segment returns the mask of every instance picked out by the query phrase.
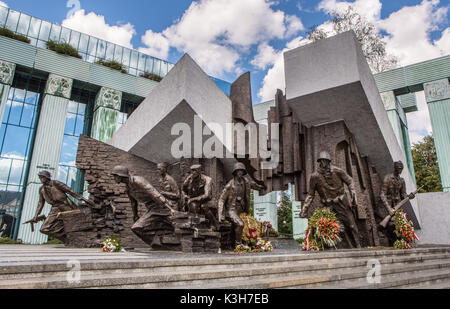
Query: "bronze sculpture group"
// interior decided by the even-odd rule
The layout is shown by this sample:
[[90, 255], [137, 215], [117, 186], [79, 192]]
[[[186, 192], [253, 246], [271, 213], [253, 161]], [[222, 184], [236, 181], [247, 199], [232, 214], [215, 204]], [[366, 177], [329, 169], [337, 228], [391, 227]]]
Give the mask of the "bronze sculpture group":
[[[168, 164], [161, 163], [156, 166], [159, 176], [159, 190], [144, 177], [131, 175], [127, 167], [118, 165], [110, 172], [117, 184], [124, 184], [131, 207], [134, 225], [130, 228], [136, 235], [145, 241], [146, 231], [155, 221], [154, 207], [158, 206], [159, 215], [163, 214], [167, 218], [172, 218], [177, 214], [186, 213], [194, 217], [202, 217], [211, 232], [218, 232], [222, 224], [226, 221], [230, 224], [235, 246], [241, 243], [244, 225], [240, 214], [249, 212], [251, 190], [264, 191], [266, 186], [258, 184], [249, 176], [244, 163], [236, 163], [232, 172], [233, 177], [225, 186], [217, 200], [213, 198], [213, 179], [202, 173], [202, 165], [196, 164], [191, 167], [180, 188], [175, 180], [168, 172]], [[355, 211], [358, 206], [358, 201], [352, 177], [343, 170], [333, 165], [330, 154], [322, 151], [318, 157], [316, 170], [309, 179], [309, 190], [300, 217], [307, 218], [311, 215], [308, 211], [317, 195], [320, 206], [335, 213], [341, 225], [345, 241], [350, 248], [361, 248], [361, 234], [358, 228]], [[43, 171], [38, 174], [43, 186], [39, 189], [40, 197], [35, 217], [27, 223], [33, 224], [45, 220], [40, 232], [62, 241], [66, 240], [62, 215], [75, 211], [77, 207], [72, 198], [84, 202], [89, 206], [95, 206], [93, 202], [76, 193], [59, 181], [52, 180], [49, 172]], [[407, 199], [413, 199], [415, 194], [406, 195], [405, 181], [400, 176], [403, 170], [403, 164], [397, 161], [394, 166], [394, 173], [386, 177], [383, 183], [380, 198], [382, 206], [377, 208], [375, 213], [380, 221], [388, 216], [394, 216], [396, 205]], [[50, 213], [47, 218], [41, 216], [45, 201], [52, 206]], [[391, 220], [384, 230], [392, 240], [394, 231], [393, 223]], [[147, 211], [140, 216], [138, 212], [139, 204], [144, 205]]]
[[[322, 207], [335, 213], [338, 220], [341, 224], [345, 240], [350, 248], [361, 248], [361, 244], [360, 240], [361, 236], [356, 221], [355, 211], [358, 203], [352, 177], [343, 170], [331, 164], [332, 160], [330, 154], [326, 152], [321, 152], [317, 161], [318, 163], [317, 171], [311, 175], [309, 190], [305, 203], [300, 214], [300, 218], [308, 218], [308, 211], [317, 193], [320, 198], [320, 202]], [[395, 241], [395, 229], [394, 222], [391, 220], [397, 210], [408, 201], [414, 199], [418, 191], [407, 195], [405, 180], [400, 176], [404, 168], [404, 164], [400, 161], [394, 163], [394, 173], [386, 176], [383, 182], [380, 198], [383, 207], [377, 207], [376, 212], [379, 219], [379, 223], [381, 228], [387, 236], [391, 244]], [[347, 185], [350, 196], [346, 195], [345, 185]], [[387, 226], [383, 223], [382, 219], [387, 219]]]
[[[335, 213], [339, 221], [343, 226], [345, 239], [350, 247], [353, 247], [352, 239], [356, 247], [361, 249], [360, 239], [360, 235], [352, 209], [357, 207], [357, 198], [353, 183], [353, 179], [343, 170], [331, 164], [331, 158], [330, 154], [326, 152], [321, 152], [317, 161], [319, 165], [316, 172], [311, 175], [310, 182], [310, 189], [302, 211], [300, 217], [307, 218], [307, 212], [317, 192], [320, 197], [323, 207], [328, 209]], [[346, 184], [350, 192], [350, 198], [346, 195], [344, 183]], [[352, 240], [349, 238], [351, 234]]]

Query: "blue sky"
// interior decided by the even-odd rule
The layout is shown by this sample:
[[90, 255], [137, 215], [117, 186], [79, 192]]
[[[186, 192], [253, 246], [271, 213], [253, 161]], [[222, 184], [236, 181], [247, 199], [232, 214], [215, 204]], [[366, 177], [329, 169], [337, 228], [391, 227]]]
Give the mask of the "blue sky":
[[[398, 58], [402, 66], [450, 54], [450, 31], [449, 14], [450, 0], [350, 0], [346, 1], [332, 0], [202, 0], [195, 1], [175, 0], [153, 0], [149, 1], [135, 0], [122, 1], [114, 0], [0, 0], [11, 8], [53, 22], [136, 49], [175, 63], [187, 52], [193, 57], [208, 74], [232, 82], [241, 74], [247, 71], [251, 71], [253, 99], [254, 104], [271, 99], [277, 88], [284, 89], [282, 57], [284, 51], [306, 43], [305, 37], [309, 28], [316, 25], [326, 30], [330, 11], [344, 11], [351, 4], [363, 16], [377, 27], [387, 44], [387, 51]], [[432, 130], [425, 107], [417, 114], [411, 116], [412, 141]]]

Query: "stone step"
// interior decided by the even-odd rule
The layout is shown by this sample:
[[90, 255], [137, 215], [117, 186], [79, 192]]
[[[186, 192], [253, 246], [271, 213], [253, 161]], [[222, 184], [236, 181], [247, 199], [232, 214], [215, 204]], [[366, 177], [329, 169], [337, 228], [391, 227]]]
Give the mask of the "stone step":
[[[368, 271], [366, 260], [349, 260], [347, 261], [329, 263], [315, 262], [308, 263], [302, 262], [292, 263], [288, 265], [278, 265], [261, 267], [260, 265], [242, 265], [227, 267], [220, 265], [215, 269], [206, 269], [202, 268], [189, 270], [183, 269], [164, 271], [156, 271], [150, 268], [132, 271], [107, 273], [103, 271], [99, 272], [82, 272], [81, 282], [77, 284], [70, 284], [66, 279], [68, 272], [60, 273], [50, 276], [32, 278], [26, 277], [20, 278], [12, 276], [0, 280], [0, 288], [78, 288], [101, 287], [125, 287], [148, 288], [187, 287], [191, 288], [195, 285], [200, 285], [199, 288], [222, 282], [229, 288], [242, 282], [265, 280], [278, 281], [282, 278], [296, 276], [295, 280], [302, 278], [312, 279], [314, 283], [315, 278], [325, 278], [321, 282], [331, 282], [334, 276], [343, 274], [349, 279], [365, 277]], [[403, 257], [379, 259], [382, 265], [387, 264], [382, 270], [389, 269], [395, 270], [414, 271], [420, 269], [432, 269], [436, 267], [450, 267], [450, 255], [446, 254], [415, 257]]]
[[[420, 284], [425, 280], [439, 280], [443, 279], [445, 280], [450, 279], [450, 269], [447, 262], [443, 261], [428, 263], [420, 265], [416, 268], [410, 268], [408, 267], [400, 271], [394, 268], [396, 267], [391, 265], [387, 267], [383, 266], [382, 270], [380, 283], [368, 283], [366, 276], [344, 280], [339, 282], [317, 283], [302, 285], [301, 288], [306, 288], [311, 289], [315, 288], [324, 289], [371, 289], [378, 288], [376, 289], [397, 288], [406, 284]], [[404, 281], [410, 279], [412, 281]]]
[[[81, 261], [81, 268], [83, 275], [110, 274], [153, 272], [151, 273], [192, 271], [197, 270], [214, 270], [219, 268], [223, 270], [236, 269], [236, 267], [245, 269], [257, 267], [262, 268], [280, 266], [304, 266], [305, 270], [320, 270], [332, 268], [353, 267], [365, 267], [367, 264], [368, 257], [353, 256], [336, 258], [331, 256], [327, 259], [305, 259], [305, 255], [293, 256], [282, 255], [284, 256], [255, 256], [251, 257], [245, 256], [238, 256], [215, 258], [211, 258], [205, 257], [196, 259], [156, 260], [145, 261], [138, 259], [92, 262]], [[50, 263], [46, 262], [20, 263], [0, 263], [0, 281], [4, 280], [28, 278], [39, 278], [61, 276], [65, 276], [70, 269], [66, 262], [55, 262]], [[450, 258], [450, 253], [445, 253], [399, 255], [383, 256], [377, 257], [382, 264], [391, 263], [410, 263], [436, 259], [446, 259]]]
[[428, 281], [417, 283], [412, 284], [404, 285], [400, 287], [395, 287], [395, 289], [450, 289], [450, 279], [446, 278], [444, 279], [430, 280]]
[[[347, 250], [336, 252], [306, 253], [299, 251], [280, 254], [275, 253], [269, 254], [250, 254], [246, 255], [226, 254], [219, 255], [215, 254], [211, 255], [203, 254], [182, 254], [170, 253], [170, 254], [158, 252], [144, 253], [137, 252], [131, 253], [121, 253], [107, 254], [96, 251], [89, 251], [84, 254], [62, 254], [60, 252], [47, 256], [37, 251], [29, 253], [31, 255], [18, 256], [11, 252], [9, 256], [0, 251], [0, 274], [7, 272], [17, 273], [20, 272], [34, 272], [39, 271], [39, 265], [44, 272], [44, 268], [50, 270], [51, 266], [60, 267], [61, 271], [65, 270], [67, 261], [78, 259], [82, 263], [83, 267], [88, 269], [93, 265], [97, 267], [103, 262], [120, 261], [124, 263], [135, 263], [140, 261], [154, 263], [154, 266], [165, 264], [173, 266], [180, 265], [217, 265], [227, 263], [234, 264], [266, 262], [283, 261], [288, 262], [295, 261], [318, 260], [322, 261], [347, 258], [373, 258], [393, 256], [417, 256], [425, 254], [440, 253], [450, 253], [450, 248], [436, 248], [432, 249], [420, 249], [400, 251], [396, 250]], [[139, 267], [139, 265], [131, 265], [131, 267]]]
[[450, 279], [450, 262], [435, 262], [426, 264], [401, 266], [395, 265], [390, 265], [383, 268], [382, 282], [386, 282], [380, 285], [367, 283], [367, 278], [368, 270], [337, 270], [327, 273], [312, 275], [289, 275], [284, 277], [255, 280], [248, 282], [216, 284], [209, 285], [208, 287], [202, 286], [188, 286], [192, 289], [276, 289], [284, 288], [297, 289], [309, 289], [313, 288], [330, 289], [372, 288], [386, 288], [392, 286], [405, 284], [405, 282], [410, 283], [421, 282], [425, 280]]

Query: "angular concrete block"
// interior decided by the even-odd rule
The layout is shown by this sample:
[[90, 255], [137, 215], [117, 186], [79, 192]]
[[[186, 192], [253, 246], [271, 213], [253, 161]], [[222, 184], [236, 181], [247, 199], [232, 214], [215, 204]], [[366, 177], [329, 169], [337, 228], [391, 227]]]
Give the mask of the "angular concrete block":
[[[194, 115], [199, 115], [204, 125], [211, 123], [217, 123], [221, 124], [232, 123], [232, 104], [230, 100], [195, 62], [187, 53], [182, 58], [154, 90], [150, 94], [129, 118], [127, 121], [108, 143], [113, 146], [154, 162], [176, 162], [171, 154], [171, 146], [178, 136], [171, 136], [171, 129], [175, 123], [185, 123], [193, 130]], [[219, 138], [223, 135], [213, 127], [209, 128], [225, 146], [225, 141]]]
[[[327, 39], [289, 51], [285, 53], [286, 95], [288, 102], [297, 118], [306, 126], [318, 125], [338, 120], [344, 120], [348, 128], [354, 136], [357, 144], [363, 156], [368, 156], [382, 178], [393, 171], [393, 162], [401, 159], [407, 167], [407, 160], [396, 138], [385, 109], [373, 76], [353, 31], [349, 31]], [[409, 170], [405, 168], [403, 175], [406, 181], [407, 190], [413, 192], [416, 188]], [[419, 222], [417, 204], [416, 200], [411, 202], [414, 212]]]

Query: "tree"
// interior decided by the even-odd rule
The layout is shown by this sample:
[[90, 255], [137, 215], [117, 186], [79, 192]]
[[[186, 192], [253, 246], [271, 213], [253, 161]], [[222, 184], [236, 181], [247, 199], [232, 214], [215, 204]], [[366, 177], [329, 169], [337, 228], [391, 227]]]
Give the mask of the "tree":
[[289, 236], [293, 234], [292, 209], [292, 203], [290, 199], [290, 198], [286, 192], [281, 192], [281, 200], [278, 209], [278, 232], [281, 234], [289, 235]]
[[425, 185], [421, 192], [442, 192], [443, 189], [441, 184], [441, 180], [437, 157], [434, 140], [432, 136], [428, 136], [424, 138], [423, 142], [420, 142], [413, 145], [412, 150], [412, 157], [413, 157], [415, 173], [418, 187]]
[[313, 42], [344, 32], [351, 30], [355, 30], [354, 31], [369, 65], [372, 70], [372, 72], [377, 73], [393, 69], [397, 66], [398, 61], [395, 57], [388, 55], [385, 48], [386, 44], [378, 33], [374, 25], [369, 22], [363, 17], [354, 11], [353, 7], [349, 6], [345, 13], [341, 13], [335, 12], [331, 14], [331, 24], [333, 28], [332, 31], [327, 31], [316, 26], [312, 27], [308, 35], [308, 39]]

